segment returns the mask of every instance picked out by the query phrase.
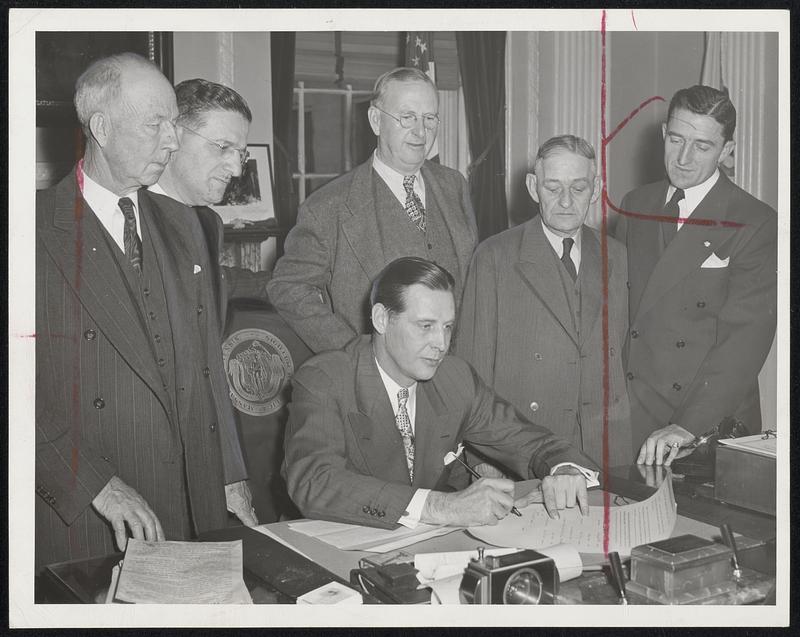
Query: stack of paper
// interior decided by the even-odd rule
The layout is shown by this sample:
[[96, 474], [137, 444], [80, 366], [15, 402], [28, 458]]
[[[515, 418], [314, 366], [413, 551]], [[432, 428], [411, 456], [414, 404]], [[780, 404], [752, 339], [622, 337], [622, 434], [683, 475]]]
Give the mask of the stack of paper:
[[109, 600], [131, 603], [148, 603], [171, 604], [189, 603], [208, 604], [251, 604], [252, 600], [243, 580], [242, 544], [240, 540], [228, 542], [180, 542], [174, 541], [152, 542], [129, 539], [122, 565], [109, 593]]
[[761, 434], [729, 439], [719, 439], [719, 444], [729, 447], [746, 451], [760, 455], [775, 458], [777, 450], [777, 437], [771, 437], [764, 438]]
[[358, 525], [316, 520], [305, 520], [289, 523], [289, 528], [305, 535], [318, 539], [339, 549], [348, 550], [368, 551], [381, 553], [413, 544], [429, 538], [446, 534], [458, 530], [459, 527], [443, 526], [420, 524], [414, 529], [402, 527], [392, 530], [380, 529]]

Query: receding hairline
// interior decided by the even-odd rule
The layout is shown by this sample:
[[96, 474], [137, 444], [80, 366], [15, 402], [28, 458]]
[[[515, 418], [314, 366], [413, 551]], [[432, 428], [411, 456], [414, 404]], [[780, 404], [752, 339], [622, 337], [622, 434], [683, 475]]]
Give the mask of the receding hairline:
[[558, 147], [551, 150], [544, 155], [535, 159], [532, 171], [535, 175], [544, 161], [550, 157], [560, 154], [572, 155], [585, 160], [591, 165], [591, 176], [586, 178], [590, 180], [597, 176], [597, 163], [596, 159], [585, 156], [583, 153], [563, 147]]

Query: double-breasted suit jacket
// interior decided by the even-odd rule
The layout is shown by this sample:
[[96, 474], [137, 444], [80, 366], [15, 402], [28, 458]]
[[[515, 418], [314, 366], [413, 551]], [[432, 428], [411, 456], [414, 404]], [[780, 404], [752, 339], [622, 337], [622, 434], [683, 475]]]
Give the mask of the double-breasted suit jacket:
[[[414, 255], [411, 246], [400, 241], [395, 233], [387, 230], [386, 222], [398, 211], [401, 217], [406, 216], [400, 205], [373, 169], [371, 159], [317, 191], [301, 206], [296, 225], [287, 236], [284, 255], [278, 260], [267, 289], [271, 301], [277, 310], [314, 352], [341, 348], [356, 335], [371, 331], [368, 297], [372, 281], [386, 264], [399, 257], [413, 255], [434, 259], [425, 249]], [[458, 172], [432, 162], [425, 162], [421, 169], [426, 191], [426, 206], [429, 215], [438, 214], [437, 220], [429, 220], [428, 226], [439, 225], [441, 241], [455, 258], [452, 275], [456, 278], [459, 296], [469, 261], [477, 241], [477, 231], [467, 183]], [[437, 246], [428, 241], [427, 248], [435, 250]], [[412, 227], [406, 218], [405, 225]]]
[[[485, 382], [526, 416], [568, 440], [599, 464], [603, 463], [604, 413], [604, 347], [608, 353], [608, 448], [610, 465], [627, 464], [633, 459], [629, 405], [622, 362], [622, 348], [627, 330], [627, 264], [624, 246], [611, 237], [607, 242], [608, 266], [607, 285], [603, 282], [600, 233], [584, 225], [581, 230], [581, 257], [577, 285], [573, 285], [546, 236], [538, 217], [485, 240], [477, 249], [470, 266], [455, 341], [456, 353], [471, 363]], [[601, 307], [607, 293], [608, 329], [605, 337]]]
[[627, 372], [636, 444], [641, 444], [652, 431], [673, 422], [699, 436], [729, 415], [741, 419], [753, 432], [761, 429], [758, 377], [773, 340], [776, 320], [777, 253], [777, 215], [771, 208], [732, 183], [723, 173], [689, 218], [702, 224], [685, 224], [664, 248], [660, 223], [647, 217], [662, 214], [669, 183], [665, 181], [649, 184], [626, 195], [621, 208], [643, 217], [622, 217], [616, 233], [627, 244], [630, 286], [630, 330], [628, 339]]
[[525, 478], [546, 476], [558, 462], [571, 462], [591, 469], [592, 461], [546, 429], [524, 421], [510, 404], [498, 399], [464, 360], [447, 355], [432, 379], [418, 384], [415, 423], [415, 460], [413, 485], [409, 480], [405, 452], [390, 402], [377, 367], [369, 335], [351, 341], [343, 350], [323, 353], [307, 361], [294, 376], [292, 401], [286, 435], [284, 469], [290, 496], [305, 516], [389, 528], [397, 524], [417, 488], [449, 490], [467, 487], [465, 479], [443, 463], [444, 456], [465, 440], [487, 456], [503, 463]]
[[186, 209], [171, 210], [169, 216], [160, 210], [165, 198], [140, 190], [138, 196], [146, 272], [138, 280], [119, 250], [82, 197], [73, 172], [54, 188], [38, 193], [36, 227], [36, 537], [36, 569], [48, 563], [115, 552], [111, 527], [90, 504], [114, 474], [138, 491], [156, 513], [168, 539], [187, 539], [197, 533], [227, 525], [224, 483], [247, 477], [237, 437], [219, 421], [218, 402], [227, 398], [226, 387], [220, 385], [219, 327], [214, 315], [208, 258], [198, 247]]

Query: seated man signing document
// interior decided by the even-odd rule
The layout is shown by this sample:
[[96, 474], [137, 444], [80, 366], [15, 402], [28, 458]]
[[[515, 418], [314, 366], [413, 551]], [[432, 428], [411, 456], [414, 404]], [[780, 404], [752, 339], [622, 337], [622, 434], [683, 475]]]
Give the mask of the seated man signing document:
[[541, 493], [549, 514], [557, 518], [559, 509], [576, 506], [587, 513], [587, 478], [596, 484], [593, 461], [546, 428], [524, 420], [512, 405], [496, 397], [466, 362], [448, 353], [455, 318], [454, 279], [444, 268], [422, 258], [404, 257], [389, 263], [373, 282], [370, 299], [374, 334], [353, 339], [344, 349], [324, 353], [306, 362], [293, 378], [293, 400], [286, 432], [284, 469], [291, 498], [306, 517], [391, 528], [399, 523], [413, 528], [418, 522], [464, 526], [495, 523], [509, 514], [513, 506], [524, 506], [537, 497], [537, 492], [515, 503], [511, 479], [482, 478], [467, 486], [468, 475], [443, 462], [446, 455], [464, 443], [524, 478], [542, 477]]

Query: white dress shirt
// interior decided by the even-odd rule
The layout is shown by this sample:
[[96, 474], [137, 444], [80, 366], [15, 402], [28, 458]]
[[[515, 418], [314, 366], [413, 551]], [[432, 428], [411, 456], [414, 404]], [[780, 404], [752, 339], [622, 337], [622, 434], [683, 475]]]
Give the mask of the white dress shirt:
[[[83, 178], [82, 195], [103, 226], [124, 254], [125, 250], [124, 241], [124, 228], [125, 220], [124, 215], [118, 204], [120, 197], [103, 187], [86, 175], [81, 166], [80, 172]], [[141, 226], [139, 212], [137, 190], [125, 196], [133, 202], [137, 233], [141, 239]]]
[[[392, 168], [379, 159], [376, 150], [373, 154], [373, 169], [383, 180], [404, 208], [406, 202], [407, 196], [403, 182], [405, 176]], [[413, 190], [419, 197], [423, 207], [426, 207], [425, 186], [419, 169], [415, 174]]]
[[[564, 237], [555, 234], [542, 220], [542, 226], [545, 236], [555, 251], [559, 259], [562, 258], [564, 249], [563, 244]], [[580, 272], [581, 252], [581, 228], [579, 228], [574, 235], [566, 238], [571, 238], [575, 241], [570, 252], [570, 257], [575, 266], [576, 273]]]
[[[414, 529], [420, 521], [421, 514], [430, 489], [417, 489], [411, 499], [404, 514], [398, 521], [402, 525]], [[403, 387], [396, 383], [382, 368], [376, 358], [376, 363], [396, 418], [399, 408], [398, 393]], [[408, 387], [409, 395], [406, 406], [411, 425], [412, 432], [415, 432], [416, 397], [418, 382]]]
[[[680, 218], [677, 223], [677, 229], [680, 230], [684, 223], [681, 219], [689, 218], [693, 212], [715, 184], [719, 178], [719, 169], [717, 169], [707, 180], [700, 184], [684, 190], [684, 197], [679, 203], [679, 211]], [[668, 188], [665, 205], [671, 198], [677, 188], [671, 184]]]

